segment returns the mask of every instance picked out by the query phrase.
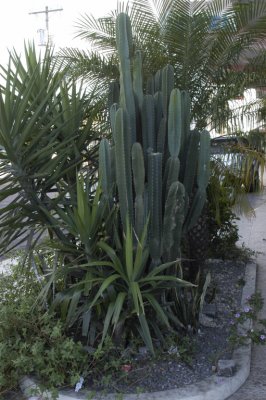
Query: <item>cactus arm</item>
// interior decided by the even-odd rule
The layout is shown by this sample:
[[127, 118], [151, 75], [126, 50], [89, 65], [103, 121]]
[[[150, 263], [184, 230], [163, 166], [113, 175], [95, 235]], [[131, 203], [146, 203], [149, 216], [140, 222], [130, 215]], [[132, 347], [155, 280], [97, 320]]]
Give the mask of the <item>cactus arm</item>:
[[182, 90], [181, 93], [181, 109], [182, 117], [181, 115], [182, 122], [182, 126], [183, 134], [181, 137], [181, 148], [183, 148], [185, 144], [186, 138], [188, 138], [190, 133], [190, 126], [191, 114], [190, 116], [191, 102], [190, 97], [187, 91]]
[[166, 139], [167, 129], [167, 121], [165, 117], [164, 116], [161, 120], [157, 137], [157, 152], [159, 152], [163, 154], [165, 154]]
[[129, 148], [130, 143], [127, 143], [128, 135], [128, 122], [126, 112], [121, 108], [119, 108], [116, 113], [115, 124], [115, 155], [116, 175], [116, 179], [118, 190], [120, 208], [120, 212], [123, 228], [126, 233], [126, 228], [127, 218], [129, 218], [129, 222], [132, 223], [133, 217], [133, 206], [132, 183], [130, 156], [131, 152]]
[[119, 103], [120, 91], [119, 83], [117, 81], [113, 81], [110, 83], [109, 90], [108, 99], [107, 104], [109, 110], [114, 103]]
[[110, 108], [110, 118], [111, 130], [113, 135], [113, 139], [114, 139], [115, 123], [116, 114], [118, 107], [117, 103], [114, 103]]
[[111, 163], [111, 154], [110, 147], [109, 143], [107, 139], [102, 139], [100, 143], [99, 150], [99, 174], [103, 195], [108, 201], [111, 207], [112, 203], [113, 195], [112, 195], [114, 184]]
[[201, 214], [203, 208], [205, 204], [207, 196], [206, 197], [206, 192], [198, 188], [193, 198], [192, 204], [190, 205], [188, 214], [186, 217], [186, 219], [183, 230], [185, 234], [186, 233], [197, 223], [197, 221]]
[[141, 117], [142, 115], [142, 132], [143, 138], [144, 156], [146, 159], [148, 151], [154, 151], [155, 149], [155, 110], [154, 99], [152, 95], [145, 95], [143, 101]]
[[153, 260], [154, 267], [160, 263], [161, 251], [162, 220], [162, 153], [150, 153], [148, 157], [148, 200], [150, 220], [149, 241], [149, 245], [151, 256]]
[[189, 141], [186, 153], [186, 161], [184, 170], [184, 174], [183, 183], [185, 187], [187, 193], [189, 197], [191, 196], [194, 184], [197, 171], [198, 159], [199, 144], [200, 138], [200, 133], [197, 131], [192, 131], [189, 138]]
[[180, 248], [182, 234], [182, 230], [184, 219], [185, 197], [185, 190], [183, 185], [179, 182], [175, 182], [171, 184], [169, 189], [165, 205], [163, 224], [163, 237], [162, 241], [163, 255], [163, 261], [165, 262], [172, 261], [180, 257], [181, 253]]
[[155, 93], [159, 91], [161, 91], [162, 85], [162, 70], [158, 70], [155, 75], [154, 82], [154, 89]]
[[182, 128], [181, 143], [179, 157], [181, 165], [180, 176], [180, 181], [183, 182], [186, 162], [189, 141], [191, 132], [190, 129], [190, 118], [191, 120], [190, 111], [191, 104], [190, 97], [188, 93], [188, 92], [183, 90], [182, 92], [181, 90], [181, 110]]
[[154, 78], [151, 74], [147, 79], [146, 86], [146, 93], [149, 94], [154, 95], [155, 93], [155, 89]]
[[169, 151], [171, 155], [177, 157], [179, 154], [181, 144], [182, 124], [181, 92], [177, 89], [172, 89], [170, 97], [168, 115], [168, 145]]
[[180, 162], [178, 157], [169, 157], [167, 161], [163, 179], [163, 185], [165, 197], [166, 198], [170, 187], [173, 183], [178, 181], [179, 175], [180, 166]]
[[202, 190], [206, 190], [208, 184], [210, 173], [210, 162], [209, 164], [210, 156], [210, 136], [208, 132], [204, 131], [200, 133], [200, 148], [198, 164], [197, 181], [198, 187]]
[[132, 162], [133, 178], [135, 193], [135, 231], [138, 238], [140, 238], [144, 228], [144, 188], [145, 174], [144, 161], [142, 149], [141, 145], [138, 143], [134, 143], [132, 147]]
[[143, 88], [142, 69], [142, 62], [141, 53], [140, 51], [136, 51], [133, 64], [133, 89], [135, 94], [137, 98], [138, 104], [139, 109], [141, 109], [143, 101]]
[[131, 75], [130, 56], [132, 52], [132, 38], [131, 25], [130, 20], [128, 15], [124, 13], [119, 13], [116, 20], [116, 41], [119, 59], [120, 81], [120, 106], [125, 108], [127, 110], [129, 117], [131, 137], [131, 143], [133, 144], [136, 140], [136, 121], [135, 102]]
[[208, 132], [205, 131], [200, 133], [200, 147], [198, 159], [197, 178], [197, 189], [192, 201], [185, 223], [184, 230], [186, 232], [190, 230], [196, 224], [199, 217], [205, 204], [207, 197], [206, 191], [209, 179], [210, 169], [209, 163], [210, 151], [210, 137]]
[[161, 91], [157, 91], [154, 96], [155, 112], [155, 131], [156, 141], [155, 146], [156, 144], [156, 148], [155, 151], [164, 153], [158, 149], [160, 145], [163, 149], [163, 146], [161, 145], [161, 141], [162, 139], [164, 143], [163, 137], [161, 137], [159, 132], [160, 132], [161, 123], [163, 119], [163, 108], [162, 93]]
[[168, 118], [167, 117], [168, 113], [168, 105], [171, 91], [173, 90], [174, 86], [174, 70], [172, 66], [168, 65], [163, 68], [162, 73], [162, 87], [163, 101], [163, 105], [164, 117]]

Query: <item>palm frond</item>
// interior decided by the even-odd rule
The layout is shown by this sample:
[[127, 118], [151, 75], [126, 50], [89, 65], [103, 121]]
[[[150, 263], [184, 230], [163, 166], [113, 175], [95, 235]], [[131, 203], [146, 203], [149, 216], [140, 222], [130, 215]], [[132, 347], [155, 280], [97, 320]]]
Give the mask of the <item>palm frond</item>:
[[77, 21], [76, 26], [79, 32], [76, 37], [87, 40], [90, 42], [94, 49], [101, 49], [101, 52], [104, 53], [113, 52], [115, 48], [115, 20], [112, 16], [103, 18], [96, 19], [91, 15], [86, 14]]

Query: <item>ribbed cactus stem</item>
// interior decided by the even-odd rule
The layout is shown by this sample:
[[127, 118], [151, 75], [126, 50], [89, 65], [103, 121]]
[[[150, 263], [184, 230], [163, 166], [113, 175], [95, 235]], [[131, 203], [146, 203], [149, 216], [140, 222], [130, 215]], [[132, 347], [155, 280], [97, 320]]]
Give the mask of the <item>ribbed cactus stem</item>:
[[112, 171], [111, 158], [111, 154], [110, 147], [109, 143], [107, 139], [102, 139], [99, 148], [99, 175], [102, 189], [104, 197], [108, 200], [110, 207], [113, 202], [113, 190], [114, 184]]
[[[209, 177], [209, 134], [190, 131], [190, 98], [188, 93], [174, 88], [174, 67], [169, 65], [157, 72], [155, 77], [149, 76], [146, 87], [146, 95], [143, 94], [142, 67], [141, 53], [136, 51], [133, 58], [132, 34], [130, 20], [127, 14], [121, 12], [116, 19], [116, 36], [120, 73], [120, 93], [119, 110], [115, 104], [109, 109], [114, 142], [116, 176], [110, 176], [108, 168], [112, 171], [112, 150], [104, 140], [100, 146], [100, 172], [104, 184], [103, 190], [106, 195], [110, 192], [110, 183], [114, 178], [117, 184], [121, 219], [125, 232], [127, 217], [139, 236], [149, 215], [149, 248], [153, 267], [161, 262], [162, 254], [165, 261], [171, 261], [180, 256], [181, 236], [189, 230], [197, 220], [206, 200], [206, 189]], [[112, 93], [113, 99], [117, 99], [117, 87], [114, 83]]]
[[155, 75], [154, 80], [154, 89], [155, 93], [162, 90], [162, 70], [158, 70]]
[[164, 116], [167, 117], [168, 113], [168, 108], [169, 100], [171, 92], [174, 88], [174, 71], [173, 66], [169, 65], [168, 65], [163, 68], [162, 73], [162, 88], [163, 100], [163, 104]]
[[178, 157], [169, 157], [167, 161], [163, 180], [163, 185], [165, 198], [166, 198], [170, 187], [172, 183], [177, 182], [179, 178], [180, 162]]
[[116, 113], [118, 109], [118, 104], [114, 103], [110, 108], [110, 119], [111, 129], [113, 136], [113, 140], [114, 138], [115, 126], [115, 124]]
[[141, 145], [138, 143], [134, 143], [132, 149], [132, 162], [133, 178], [135, 193], [135, 230], [138, 238], [140, 238], [145, 224], [144, 217], [144, 193], [145, 173], [143, 153]]
[[210, 173], [210, 162], [209, 164], [210, 156], [210, 136], [208, 132], [204, 131], [200, 133], [200, 148], [198, 162], [197, 183], [199, 188], [203, 190], [205, 190], [208, 184]]
[[132, 52], [132, 36], [131, 25], [130, 20], [128, 15], [124, 13], [120, 13], [117, 17], [116, 22], [116, 41], [119, 59], [120, 81], [120, 106], [126, 109], [128, 113], [129, 117], [131, 138], [132, 145], [136, 140], [136, 119], [135, 102], [133, 90], [132, 80], [131, 73], [130, 56]]
[[193, 198], [192, 204], [190, 206], [189, 211], [186, 217], [186, 222], [184, 228], [184, 232], [188, 232], [197, 222], [201, 214], [207, 198], [206, 191], [199, 188], [198, 188]]
[[147, 157], [147, 153], [155, 150], [155, 140], [156, 142], [155, 133], [155, 108], [154, 99], [152, 95], [145, 95], [143, 100], [141, 116], [142, 126], [142, 133], [143, 141], [144, 155], [145, 159]]
[[108, 104], [108, 108], [109, 110], [114, 103], [119, 103], [120, 95], [120, 90], [119, 83], [116, 81], [112, 81], [109, 86]]
[[167, 132], [167, 119], [164, 117], [163, 117], [160, 122], [159, 130], [157, 136], [157, 152], [159, 152], [165, 155], [166, 142]]
[[120, 213], [124, 231], [126, 231], [127, 218], [131, 224], [133, 221], [133, 204], [132, 183], [131, 164], [130, 160], [131, 148], [130, 143], [128, 143], [128, 132], [129, 126], [127, 116], [125, 111], [121, 108], [119, 108], [116, 114], [115, 123], [115, 153], [116, 175], [116, 179], [118, 190], [120, 210]]
[[155, 93], [154, 78], [151, 74], [147, 79], [146, 88], [146, 93], [149, 94], [154, 95]]
[[177, 89], [172, 89], [170, 97], [168, 115], [168, 146], [170, 154], [174, 157], [178, 157], [180, 149], [181, 144], [182, 126], [182, 119], [181, 96], [181, 92]]
[[179, 182], [175, 182], [171, 184], [169, 189], [165, 204], [163, 226], [163, 238], [162, 242], [163, 252], [163, 258], [164, 262], [172, 261], [175, 260], [181, 256], [181, 252], [180, 248], [182, 235], [182, 230], [184, 219], [185, 197], [185, 190], [183, 185]]
[[184, 228], [185, 231], [189, 231], [196, 223], [201, 214], [207, 198], [206, 189], [208, 184], [210, 171], [209, 161], [210, 157], [210, 137], [208, 132], [205, 131], [200, 133], [200, 144], [198, 160], [197, 167], [197, 174], [196, 176], [197, 188], [191, 203]]
[[141, 109], [143, 101], [143, 87], [142, 68], [142, 60], [141, 53], [140, 51], [136, 51], [133, 64], [133, 89], [137, 99], [139, 109]]
[[197, 131], [192, 131], [189, 136], [188, 141], [188, 143], [185, 150], [186, 150], [186, 155], [184, 172], [183, 183], [185, 187], [187, 193], [189, 197], [192, 193], [193, 187], [195, 183], [195, 179], [197, 171], [198, 160], [199, 146], [200, 133]]
[[181, 138], [182, 142], [183, 144], [185, 139], [187, 137], [188, 137], [190, 130], [191, 117], [190, 113], [191, 103], [190, 97], [187, 91], [182, 90], [181, 92], [182, 120], [182, 124], [183, 134]]
[[153, 266], [160, 264], [161, 250], [162, 224], [162, 153], [151, 153], [148, 157], [148, 198], [149, 208], [150, 222], [149, 243], [150, 253], [153, 260]]
[[155, 114], [155, 127], [156, 149], [154, 149], [158, 152], [162, 152], [163, 154], [163, 151], [159, 150], [159, 147], [163, 148], [162, 143], [161, 145], [162, 138], [163, 140], [163, 144], [165, 140], [165, 134], [163, 138], [160, 135], [161, 135], [160, 126], [161, 128], [161, 123], [163, 119], [163, 98], [162, 93], [161, 91], [157, 91], [154, 96]]

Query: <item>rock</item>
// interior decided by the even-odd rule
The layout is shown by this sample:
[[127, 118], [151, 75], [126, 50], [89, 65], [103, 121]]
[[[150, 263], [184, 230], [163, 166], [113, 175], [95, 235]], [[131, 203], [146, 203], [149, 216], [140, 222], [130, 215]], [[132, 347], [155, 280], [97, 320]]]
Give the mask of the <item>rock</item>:
[[139, 350], [139, 354], [143, 355], [147, 355], [148, 353], [148, 348], [145, 346], [141, 347], [139, 347], [138, 352]]
[[91, 346], [84, 346], [84, 350], [88, 352], [88, 354], [94, 354], [96, 350], [97, 349]]
[[173, 355], [177, 355], [179, 357], [180, 355], [177, 347], [176, 346], [172, 346], [168, 349], [167, 353], [168, 351], [168, 354]]
[[202, 311], [202, 313], [208, 316], [209, 317], [213, 318], [217, 318], [217, 305], [215, 304], [204, 304]]
[[234, 375], [236, 371], [236, 365], [235, 361], [230, 359], [231, 360], [220, 360], [218, 361], [217, 370], [217, 375], [220, 376], [226, 377], [230, 377]]
[[213, 319], [202, 313], [200, 313], [199, 320], [200, 324], [203, 326], [211, 328], [215, 328], [219, 326]]

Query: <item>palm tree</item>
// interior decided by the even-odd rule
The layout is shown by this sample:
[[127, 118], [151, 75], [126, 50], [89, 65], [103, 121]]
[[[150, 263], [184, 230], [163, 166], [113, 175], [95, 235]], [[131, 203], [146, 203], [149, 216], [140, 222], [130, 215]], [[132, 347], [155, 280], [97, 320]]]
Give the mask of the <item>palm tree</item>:
[[132, 0], [131, 6], [119, 5], [117, 10], [106, 17], [97, 19], [90, 15], [85, 15], [77, 22], [78, 36], [88, 41], [92, 49], [88, 51], [82, 51], [75, 49], [65, 49], [61, 51], [60, 57], [67, 66], [77, 75], [85, 76], [91, 80], [100, 75], [105, 89], [111, 78], [115, 80], [118, 76], [115, 43], [115, 20], [117, 13], [124, 9], [129, 13], [132, 23], [135, 49], [140, 49], [144, 56], [144, 73], [146, 77], [154, 73], [165, 64], [169, 63], [174, 66], [177, 88], [188, 90], [192, 98], [192, 117], [198, 128], [215, 128], [219, 131], [228, 121], [231, 116], [231, 112], [228, 105], [228, 100], [238, 96], [246, 89], [255, 84], [264, 86], [266, 78], [265, 58], [266, 40], [266, 2], [261, 0], [247, 1], [215, 0], [200, 0], [192, 2], [188, 0]]
[[[101, 76], [103, 93], [107, 94], [110, 81], [117, 80], [119, 75], [115, 38], [115, 22], [117, 14], [125, 10], [129, 15], [132, 23], [134, 44], [132, 51], [141, 50], [144, 59], [143, 64], [144, 80], [168, 63], [173, 65], [175, 73], [175, 86], [190, 93], [192, 101], [192, 121], [199, 130], [205, 128], [221, 132], [231, 124], [234, 128], [237, 124], [236, 111], [229, 108], [229, 100], [242, 95], [246, 88], [265, 86], [266, 78], [265, 57], [266, 51], [266, 2], [261, 0], [246, 1], [228, 0], [200, 0], [196, 1], [184, 0], [132, 0], [130, 6], [121, 4], [108, 16], [97, 19], [90, 15], [84, 15], [77, 22], [78, 36], [87, 41], [92, 50], [82, 51], [75, 49], [63, 49], [58, 57], [75, 75], [86, 77], [92, 85], [96, 77]], [[234, 182], [227, 183], [238, 190], [234, 201], [239, 202], [239, 196], [242, 192], [242, 183], [247, 175], [253, 181], [251, 168], [254, 157], [264, 166], [264, 154], [248, 150], [245, 153], [247, 169], [242, 176], [235, 176]], [[205, 229], [208, 218], [206, 210], [192, 235], [202, 250], [202, 241], [206, 242], [202, 233]], [[237, 115], [257, 118], [258, 104], [257, 100], [237, 109]], [[214, 205], [219, 209], [219, 204]]]

